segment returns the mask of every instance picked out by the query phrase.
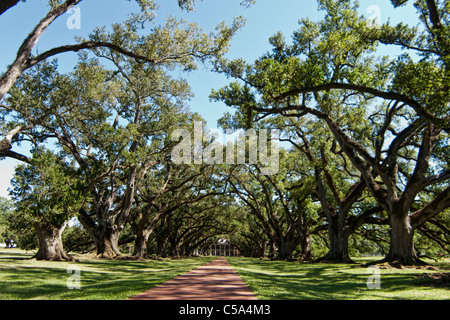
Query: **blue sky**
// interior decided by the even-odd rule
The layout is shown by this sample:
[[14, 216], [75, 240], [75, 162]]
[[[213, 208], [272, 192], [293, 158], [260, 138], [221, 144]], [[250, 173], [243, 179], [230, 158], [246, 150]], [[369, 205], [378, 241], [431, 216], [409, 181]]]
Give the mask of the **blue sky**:
[[[313, 20], [319, 20], [323, 13], [317, 11], [317, 3], [313, 0], [256, 0], [256, 4], [248, 9], [239, 5], [240, 0], [207, 0], [198, 2], [195, 12], [185, 13], [178, 8], [175, 0], [163, 0], [157, 17], [162, 24], [166, 16], [171, 15], [184, 18], [190, 22], [196, 22], [206, 31], [213, 31], [216, 25], [223, 21], [231, 23], [234, 17], [241, 15], [246, 18], [246, 27], [236, 35], [226, 56], [230, 58], [243, 58], [250, 62], [256, 59], [271, 48], [268, 42], [269, 37], [279, 31], [283, 32], [287, 39], [298, 26], [298, 20], [305, 16]], [[57, 46], [75, 43], [74, 36], [86, 37], [94, 28], [104, 26], [108, 27], [113, 23], [125, 20], [129, 14], [139, 9], [134, 1], [118, 0], [85, 0], [79, 5], [81, 29], [68, 29], [67, 22], [71, 15], [67, 13], [55, 21], [45, 33], [35, 48], [35, 52], [42, 52]], [[0, 72], [3, 73], [12, 61], [23, 40], [49, 9], [47, 0], [29, 0], [18, 5], [0, 16], [0, 42], [2, 46], [0, 53]], [[212, 89], [219, 89], [231, 81], [221, 75], [212, 73], [202, 67], [200, 69], [186, 76], [195, 95], [189, 104], [192, 111], [199, 112], [206, 120], [210, 128], [215, 128], [217, 121], [228, 109], [221, 103], [210, 102], [208, 97]], [[410, 6], [393, 10], [389, 0], [360, 0], [360, 13], [370, 17], [378, 13], [381, 23], [389, 20], [394, 24], [401, 21], [416, 23], [415, 9]], [[17, 160], [7, 159], [0, 162], [0, 196], [8, 198], [8, 188]], [[71, 71], [76, 62], [77, 54], [67, 53], [58, 56], [59, 64], [62, 72]], [[20, 150], [15, 146], [14, 150], [27, 154], [27, 150]]]

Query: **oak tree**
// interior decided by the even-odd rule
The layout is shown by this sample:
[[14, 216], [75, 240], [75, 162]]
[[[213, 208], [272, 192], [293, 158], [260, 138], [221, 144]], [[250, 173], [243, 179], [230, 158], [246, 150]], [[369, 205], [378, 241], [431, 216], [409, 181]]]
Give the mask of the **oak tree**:
[[[287, 45], [282, 35], [278, 34], [270, 39], [274, 47], [273, 54], [265, 55], [250, 65], [241, 60], [219, 63], [217, 69], [240, 80], [213, 94], [227, 104], [238, 108], [239, 112], [251, 122], [275, 114], [291, 117], [301, 117], [312, 116], [326, 124], [343, 152], [360, 174], [367, 188], [380, 207], [388, 213], [390, 224], [390, 250], [385, 260], [408, 264], [421, 263], [415, 252], [413, 239], [414, 229], [441, 212], [449, 206], [449, 188], [445, 188], [430, 201], [417, 208], [417, 197], [432, 185], [445, 183], [450, 177], [447, 161], [441, 161], [442, 155], [439, 151], [448, 139], [448, 75], [446, 47], [448, 36], [444, 31], [448, 22], [443, 3], [441, 7], [442, 24], [441, 29], [430, 27], [421, 32], [400, 26], [396, 29], [384, 24], [380, 31], [384, 36], [391, 35], [392, 43], [423, 54], [423, 59], [416, 61], [406, 54], [395, 60], [377, 56], [376, 49], [377, 41], [388, 42], [378, 32], [356, 13], [357, 6], [350, 1], [319, 1], [319, 7], [327, 12], [324, 20], [316, 23], [303, 18], [299, 31], [294, 33], [294, 45]], [[427, 24], [427, 18], [435, 20], [431, 12], [439, 7], [432, 1], [420, 1], [415, 4], [422, 13], [421, 20]], [[418, 39], [426, 40], [418, 47]], [[371, 119], [370, 127], [365, 119]]]

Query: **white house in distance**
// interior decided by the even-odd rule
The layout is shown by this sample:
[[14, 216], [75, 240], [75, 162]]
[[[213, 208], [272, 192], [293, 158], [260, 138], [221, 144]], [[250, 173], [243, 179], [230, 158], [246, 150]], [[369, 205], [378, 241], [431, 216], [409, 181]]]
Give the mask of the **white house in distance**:
[[234, 245], [230, 243], [225, 239], [220, 239], [217, 243], [210, 245], [209, 249], [207, 250], [206, 255], [215, 256], [239, 256], [239, 251]]

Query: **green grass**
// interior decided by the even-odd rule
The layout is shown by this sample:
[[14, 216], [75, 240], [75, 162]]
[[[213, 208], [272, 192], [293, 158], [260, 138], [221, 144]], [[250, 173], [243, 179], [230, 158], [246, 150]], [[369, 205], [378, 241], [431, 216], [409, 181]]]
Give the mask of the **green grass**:
[[[129, 260], [106, 260], [82, 257], [80, 262], [60, 262], [38, 261], [31, 259], [32, 253], [14, 249], [0, 248], [0, 300], [20, 299], [62, 300], [66, 299], [113, 300], [124, 300], [206, 263], [215, 258], [210, 257], [178, 259], [150, 260], [135, 261]], [[293, 262], [270, 261], [251, 258], [228, 257], [228, 260], [260, 300], [294, 300], [317, 299], [323, 300], [336, 299], [406, 299], [410, 300], [429, 299], [450, 299], [450, 291], [448, 287], [434, 287], [425, 285], [429, 280], [416, 277], [424, 273], [450, 272], [450, 260], [438, 264], [439, 270], [409, 269], [381, 269], [381, 290], [368, 290], [366, 283], [371, 274], [366, 268], [362, 268], [359, 264], [352, 265], [342, 264], [304, 264]], [[81, 271], [81, 289], [68, 290], [67, 281], [71, 275], [66, 270], [73, 265], [77, 266]]]
[[[16, 249], [8, 249], [0, 248], [0, 300], [40, 299], [45, 300], [85, 299], [94, 300], [124, 300], [206, 263], [213, 259], [209, 257], [195, 258], [135, 261], [129, 260], [108, 260], [81, 258], [79, 262], [61, 262], [37, 261], [31, 258], [33, 254]], [[74, 265], [80, 268], [81, 289], [68, 289], [67, 281], [73, 274], [67, 272], [68, 268]]]
[[[307, 300], [311, 299], [328, 300], [382, 300], [386, 299], [431, 300], [450, 299], [450, 291], [448, 287], [434, 287], [426, 285], [429, 280], [416, 277], [424, 273], [450, 272], [450, 260], [438, 264], [440, 270], [408, 269], [380, 269], [381, 288], [370, 290], [367, 286], [367, 280], [372, 274], [367, 268], [363, 268], [358, 264], [303, 264], [295, 262], [270, 261], [251, 258], [237, 258], [231, 257], [227, 259], [245, 282], [260, 300]], [[367, 262], [359, 259], [355, 259], [360, 263]]]

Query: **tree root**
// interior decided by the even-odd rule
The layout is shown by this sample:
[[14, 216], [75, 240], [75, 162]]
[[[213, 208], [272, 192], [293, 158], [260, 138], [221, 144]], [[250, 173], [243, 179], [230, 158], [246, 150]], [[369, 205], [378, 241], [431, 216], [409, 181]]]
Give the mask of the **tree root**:
[[430, 280], [423, 284], [424, 286], [439, 287], [450, 287], [450, 273], [424, 273], [420, 275], [415, 278], [423, 279], [427, 279]]
[[366, 263], [361, 265], [361, 267], [369, 267], [375, 265], [379, 266], [382, 268], [394, 268], [398, 269], [409, 268], [413, 268], [422, 269], [422, 268], [430, 266], [431, 265], [422, 260], [418, 258], [416, 258], [412, 260], [403, 261], [398, 259], [394, 259], [387, 257], [383, 258], [383, 259]]

